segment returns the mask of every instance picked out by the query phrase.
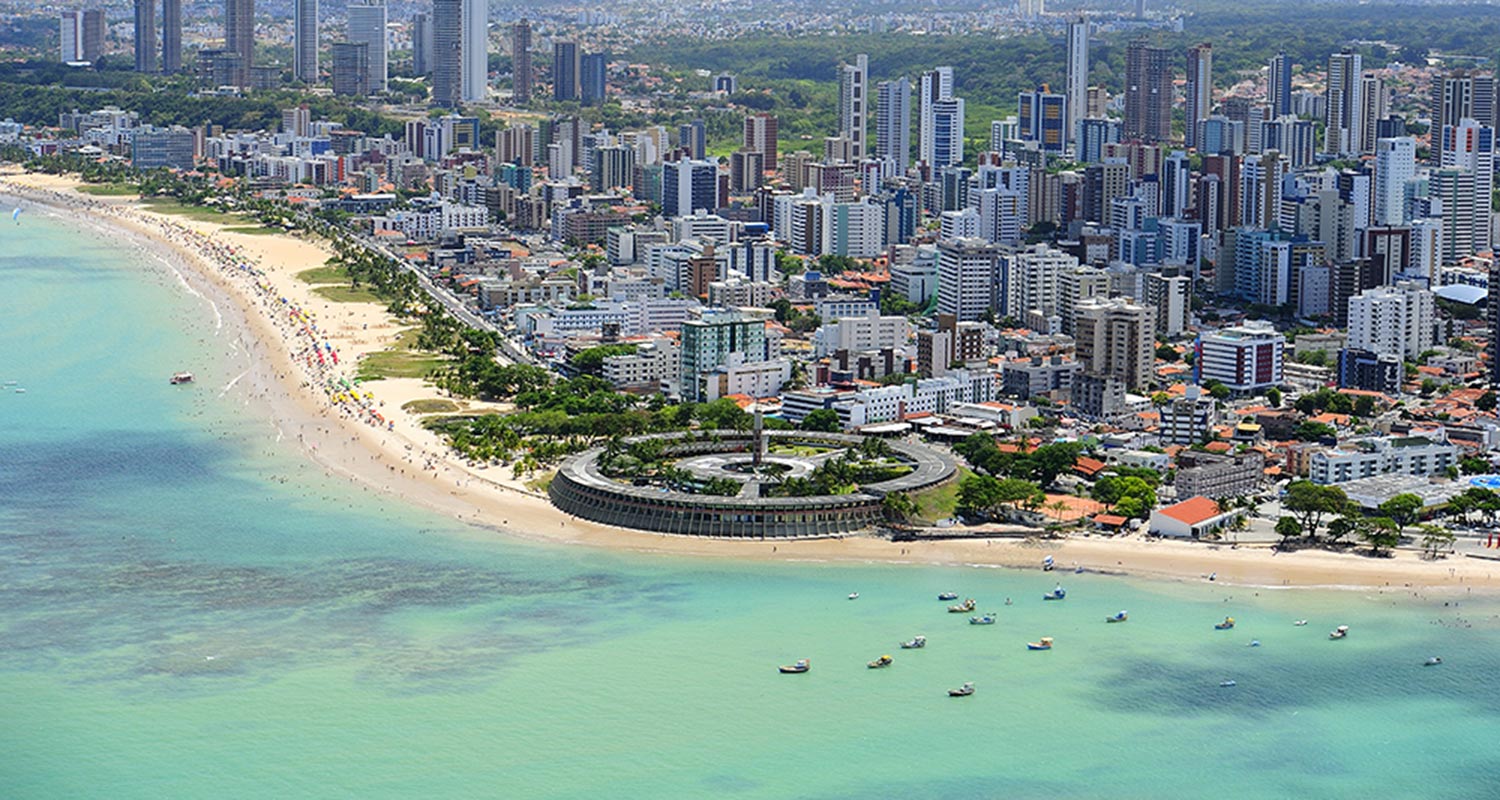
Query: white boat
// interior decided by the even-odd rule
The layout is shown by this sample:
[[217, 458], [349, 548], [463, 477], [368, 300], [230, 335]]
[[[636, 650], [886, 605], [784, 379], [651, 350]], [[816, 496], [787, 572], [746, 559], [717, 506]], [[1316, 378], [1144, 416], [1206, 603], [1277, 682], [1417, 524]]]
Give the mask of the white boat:
[[1111, 623], [1119, 623], [1127, 621], [1128, 617], [1128, 611], [1122, 610], [1113, 615], [1106, 617], [1106, 622]]
[[1232, 680], [1224, 680], [1218, 685], [1221, 687], [1233, 687], [1237, 685], [1236, 681]]
[[190, 372], [176, 372], [170, 379], [170, 383], [173, 385], [178, 385], [190, 383], [194, 381], [194, 375]]
[[1329, 638], [1335, 640], [1346, 638], [1348, 633], [1349, 628], [1345, 625], [1341, 625], [1334, 630], [1329, 634]]
[[947, 690], [950, 697], [965, 697], [974, 694], [974, 684], [971, 682], [965, 682], [960, 688]]
[[926, 643], [926, 637], [922, 635], [917, 635], [912, 640], [901, 643], [900, 647], [903, 649], [920, 649], [925, 647]]
[[848, 600], [857, 600], [860, 596], [858, 592], [853, 592], [848, 595]]
[[1247, 646], [1250, 647], [1261, 647], [1261, 644], [1259, 640], [1251, 640]]
[[991, 625], [996, 623], [996, 617], [992, 614], [985, 614], [981, 616], [971, 617], [969, 621], [971, 625]]
[[1441, 658], [1435, 656], [1429, 658], [1424, 662], [1423, 666], [1432, 666], [1441, 665], [1443, 662]]
[[20, 394], [26, 393], [28, 391], [24, 388], [16, 388], [14, 391], [15, 393]]
[[1294, 626], [1298, 626], [1299, 627], [1308, 625], [1308, 620], [1302, 619], [1303, 620], [1298, 620], [1294, 622]]

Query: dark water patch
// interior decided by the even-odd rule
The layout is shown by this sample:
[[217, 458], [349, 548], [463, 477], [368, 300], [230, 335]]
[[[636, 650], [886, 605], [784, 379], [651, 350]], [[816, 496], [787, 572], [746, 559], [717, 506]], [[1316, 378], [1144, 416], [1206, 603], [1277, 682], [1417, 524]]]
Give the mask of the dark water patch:
[[0, 462], [7, 465], [0, 473], [0, 503], [20, 510], [68, 511], [79, 506], [81, 499], [109, 490], [140, 487], [185, 486], [208, 479], [228, 454], [223, 448], [203, 446], [184, 436], [168, 432], [102, 431], [90, 436], [57, 441], [0, 442]]

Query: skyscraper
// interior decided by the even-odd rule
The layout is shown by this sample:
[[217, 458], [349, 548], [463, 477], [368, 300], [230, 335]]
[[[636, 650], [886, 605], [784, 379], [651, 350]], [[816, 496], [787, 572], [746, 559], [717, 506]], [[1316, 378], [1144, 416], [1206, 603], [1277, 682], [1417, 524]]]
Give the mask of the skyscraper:
[[952, 99], [953, 77], [952, 67], [938, 67], [933, 70], [923, 73], [920, 78], [919, 99], [919, 160], [933, 166], [947, 166], [950, 162], [939, 164], [935, 161], [934, 152], [936, 146], [935, 135], [935, 107], [937, 102]]
[[961, 164], [964, 160], [964, 147], [965, 101], [960, 98], [949, 97], [937, 100], [932, 103], [931, 165], [936, 168]]
[[1267, 94], [1267, 101], [1271, 108], [1271, 117], [1276, 118], [1292, 114], [1291, 95], [1291, 79], [1293, 67], [1290, 57], [1287, 53], [1281, 52], [1270, 60], [1268, 67]]
[[83, 42], [83, 23], [82, 12], [76, 11], [63, 11], [60, 20], [59, 41], [60, 61], [64, 63], [76, 62], [82, 60]]
[[365, 42], [335, 42], [332, 46], [332, 90], [335, 95], [363, 97], [369, 95], [369, 44]]
[[431, 15], [427, 13], [419, 13], [414, 15], [412, 25], [413, 72], [420, 77], [430, 75], [432, 70], [432, 28]]
[[135, 71], [145, 73], [156, 72], [156, 13], [155, 0], [135, 0], [134, 13], [135, 26], [134, 41]]
[[1328, 60], [1324, 153], [1336, 155], [1355, 155], [1362, 152], [1363, 97], [1362, 64], [1361, 55], [1346, 47], [1341, 53], [1331, 54]]
[[895, 81], [882, 81], [877, 83], [877, 109], [875, 154], [878, 159], [893, 161], [897, 173], [905, 173], [910, 163], [911, 83], [903, 76]]
[[1064, 123], [1068, 115], [1066, 96], [1049, 92], [1045, 86], [1033, 92], [1023, 92], [1018, 95], [1018, 108], [1019, 134], [1022, 141], [1037, 142], [1042, 150], [1050, 154], [1062, 154], [1068, 134], [1064, 129]]
[[316, 83], [319, 77], [318, 26], [318, 0], [294, 0], [294, 78], [308, 84]]
[[347, 19], [348, 23], [347, 40], [351, 42], [363, 42], [368, 44], [368, 92], [373, 93], [385, 92], [387, 88], [387, 41], [386, 37], [387, 9], [382, 0], [365, 0], [361, 3], [350, 4], [347, 9]]
[[760, 153], [763, 157], [763, 167], [773, 171], [778, 163], [778, 149], [777, 144], [778, 118], [768, 113], [759, 113], [746, 116], [743, 125], [743, 149]]
[[162, 8], [163, 14], [162, 46], [161, 55], [163, 73], [174, 74], [182, 70], [182, 0], [163, 0]]
[[1128, 46], [1126, 52], [1126, 92], [1124, 114], [1124, 136], [1128, 139], [1138, 139], [1148, 142], [1169, 141], [1171, 132], [1172, 72], [1167, 49], [1149, 46], [1145, 40], [1134, 40]]
[[1409, 137], [1380, 138], [1375, 145], [1374, 224], [1378, 226], [1399, 226], [1405, 224], [1405, 193], [1407, 183], [1415, 178], [1415, 140]]
[[687, 216], [699, 209], [714, 211], [718, 206], [717, 200], [718, 166], [713, 161], [684, 159], [665, 163], [663, 171], [663, 191], [662, 212], [665, 217]]
[[517, 104], [527, 103], [531, 100], [533, 75], [531, 56], [531, 27], [529, 21], [523, 18], [511, 27], [513, 77], [513, 102]]
[[1495, 159], [1494, 128], [1479, 123], [1472, 119], [1463, 119], [1459, 125], [1446, 125], [1441, 128], [1438, 146], [1439, 171], [1433, 175], [1432, 192], [1443, 200], [1445, 260], [1451, 260], [1491, 249], [1490, 211]]
[[461, 94], [461, 25], [462, 17], [461, 0], [433, 0], [432, 104], [439, 107], [455, 108], [459, 105]]
[[81, 53], [83, 60], [96, 63], [102, 54], [106, 30], [103, 10], [98, 9], [86, 9], [82, 14]]
[[563, 101], [579, 99], [580, 91], [579, 73], [580, 69], [580, 56], [577, 42], [559, 41], [553, 45], [553, 92], [554, 100]]
[[1187, 49], [1186, 65], [1187, 69], [1185, 123], [1185, 145], [1191, 148], [1197, 146], [1196, 133], [1199, 121], [1207, 119], [1212, 109], [1212, 46], [1209, 42]]
[[1067, 80], [1065, 93], [1067, 114], [1065, 135], [1071, 140], [1076, 134], [1078, 120], [1086, 117], [1089, 72], [1088, 53], [1089, 25], [1086, 18], [1080, 16], [1077, 21], [1067, 23]]
[[1383, 79], [1374, 73], [1362, 75], [1362, 84], [1361, 95], [1363, 102], [1359, 122], [1360, 130], [1361, 153], [1375, 153], [1375, 143], [1379, 136], [1378, 131], [1380, 122], [1388, 115], [1390, 98]]
[[249, 77], [254, 64], [254, 0], [226, 0], [225, 9], [225, 50], [240, 56], [234, 81], [235, 85], [243, 87], [249, 85]]
[[607, 90], [607, 70], [608, 54], [604, 53], [583, 54], [580, 59], [580, 100], [585, 105], [600, 105], [605, 101]]
[[461, 61], [461, 99], [466, 102], [476, 102], [486, 99], [488, 80], [488, 0], [462, 0], [461, 35], [460, 55]]
[[1464, 119], [1474, 119], [1482, 125], [1496, 126], [1496, 85], [1494, 76], [1460, 70], [1443, 75], [1434, 76], [1431, 83], [1429, 109], [1433, 131], [1439, 131], [1445, 125], [1458, 125]]
[[865, 155], [867, 122], [868, 55], [858, 53], [853, 64], [842, 64], [840, 68], [839, 99], [839, 134], [849, 139], [852, 144], [853, 161], [862, 160]]

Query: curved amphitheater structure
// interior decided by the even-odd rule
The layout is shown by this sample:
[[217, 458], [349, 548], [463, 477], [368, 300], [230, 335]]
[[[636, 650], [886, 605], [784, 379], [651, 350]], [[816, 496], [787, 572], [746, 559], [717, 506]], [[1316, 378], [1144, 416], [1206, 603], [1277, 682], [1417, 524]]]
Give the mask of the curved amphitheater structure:
[[772, 539], [836, 537], [874, 526], [885, 520], [882, 499], [890, 493], [913, 493], [954, 480], [957, 465], [949, 455], [924, 446], [893, 440], [884, 441], [887, 462], [896, 464], [904, 473], [883, 481], [859, 485], [850, 493], [803, 496], [772, 496], [772, 491], [781, 480], [810, 475], [822, 461], [859, 449], [866, 438], [843, 434], [791, 431], [697, 431], [636, 437], [622, 441], [626, 446], [652, 439], [662, 440], [662, 452], [696, 480], [729, 479], [741, 484], [738, 495], [717, 495], [667, 488], [650, 482], [612, 477], [600, 467], [605, 448], [587, 450], [566, 459], [548, 487], [552, 504], [569, 514], [600, 523], [655, 532], [706, 537]]

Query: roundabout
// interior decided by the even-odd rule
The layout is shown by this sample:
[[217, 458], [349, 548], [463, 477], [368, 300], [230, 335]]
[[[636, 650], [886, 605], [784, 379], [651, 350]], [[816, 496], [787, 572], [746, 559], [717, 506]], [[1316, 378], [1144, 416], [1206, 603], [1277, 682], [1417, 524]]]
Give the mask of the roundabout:
[[548, 489], [551, 502], [562, 511], [594, 522], [654, 532], [707, 537], [772, 539], [835, 537], [869, 528], [886, 520], [884, 498], [895, 493], [910, 494], [954, 480], [957, 468], [951, 456], [923, 445], [843, 434], [796, 431], [697, 431], [626, 438], [573, 455], [562, 464]]

